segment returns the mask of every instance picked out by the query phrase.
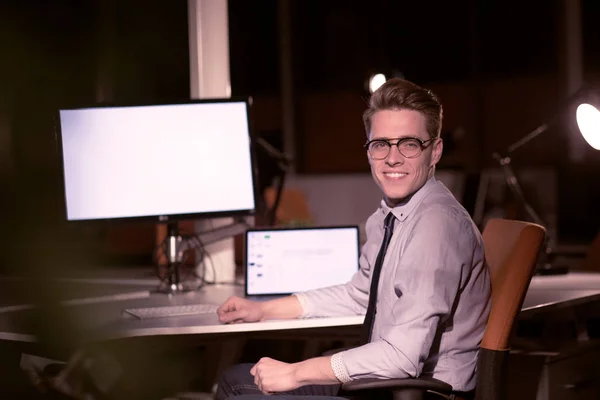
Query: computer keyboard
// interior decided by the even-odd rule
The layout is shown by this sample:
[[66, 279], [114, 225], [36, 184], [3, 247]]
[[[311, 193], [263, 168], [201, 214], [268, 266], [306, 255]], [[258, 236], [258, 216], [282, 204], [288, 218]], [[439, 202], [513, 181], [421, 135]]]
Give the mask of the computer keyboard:
[[140, 319], [157, 318], [191, 315], [215, 313], [218, 308], [218, 305], [208, 304], [194, 304], [190, 305], [183, 305], [165, 306], [157, 307], [135, 308], [124, 309], [124, 311]]

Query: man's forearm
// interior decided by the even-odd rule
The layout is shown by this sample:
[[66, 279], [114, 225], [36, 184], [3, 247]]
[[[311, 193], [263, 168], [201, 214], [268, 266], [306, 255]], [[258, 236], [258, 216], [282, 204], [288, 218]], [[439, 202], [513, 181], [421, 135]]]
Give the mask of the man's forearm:
[[331, 357], [318, 357], [295, 363], [296, 369], [295, 375], [297, 380], [301, 385], [317, 384], [328, 384], [341, 383], [336, 377], [331, 366]]
[[264, 315], [264, 320], [273, 319], [292, 319], [300, 317], [303, 313], [302, 305], [296, 296], [292, 295], [278, 299], [267, 301], [260, 304]]

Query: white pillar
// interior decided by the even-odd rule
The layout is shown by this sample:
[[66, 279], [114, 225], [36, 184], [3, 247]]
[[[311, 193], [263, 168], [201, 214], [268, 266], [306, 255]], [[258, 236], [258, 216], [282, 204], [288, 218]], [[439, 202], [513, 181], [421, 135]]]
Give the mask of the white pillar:
[[[227, 98], [231, 96], [228, 25], [228, 13], [227, 0], [188, 0], [189, 57], [190, 63], [190, 95], [191, 99]], [[232, 282], [235, 278], [235, 265], [234, 240], [229, 238], [205, 247], [214, 263], [214, 274], [208, 259], [205, 278], [210, 281], [223, 282]], [[217, 218], [206, 220], [200, 220], [195, 223], [197, 233], [233, 223], [233, 218]]]
[[228, 13], [227, 0], [188, 0], [188, 15], [190, 52], [190, 94], [192, 99], [215, 98], [227, 98], [231, 96], [228, 24]]

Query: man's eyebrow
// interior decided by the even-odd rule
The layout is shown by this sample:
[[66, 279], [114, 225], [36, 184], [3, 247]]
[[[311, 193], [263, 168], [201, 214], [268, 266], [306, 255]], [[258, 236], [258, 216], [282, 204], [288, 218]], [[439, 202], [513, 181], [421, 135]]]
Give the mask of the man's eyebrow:
[[382, 137], [378, 137], [371, 140], [393, 140], [412, 139], [419, 139], [418, 136], [414, 135], [401, 135], [403, 136], [391, 137], [386, 137], [388, 136]]

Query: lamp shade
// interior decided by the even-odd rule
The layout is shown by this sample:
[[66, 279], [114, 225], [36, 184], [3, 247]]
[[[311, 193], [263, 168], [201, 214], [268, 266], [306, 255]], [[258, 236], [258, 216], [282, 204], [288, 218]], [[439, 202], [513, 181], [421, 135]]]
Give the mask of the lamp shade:
[[383, 73], [377, 73], [370, 76], [368, 82], [368, 89], [370, 93], [374, 92], [381, 86], [386, 82], [387, 78]]
[[588, 103], [582, 103], [577, 107], [576, 114], [577, 125], [582, 135], [589, 145], [595, 149], [600, 151], [600, 112], [598, 108]]

